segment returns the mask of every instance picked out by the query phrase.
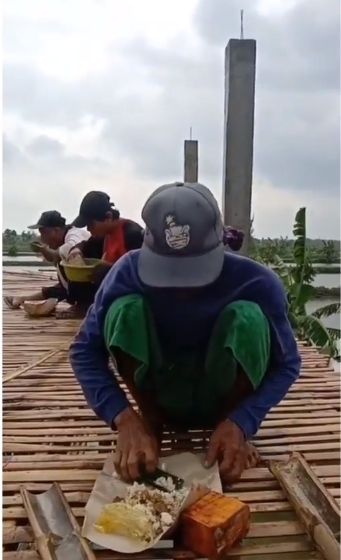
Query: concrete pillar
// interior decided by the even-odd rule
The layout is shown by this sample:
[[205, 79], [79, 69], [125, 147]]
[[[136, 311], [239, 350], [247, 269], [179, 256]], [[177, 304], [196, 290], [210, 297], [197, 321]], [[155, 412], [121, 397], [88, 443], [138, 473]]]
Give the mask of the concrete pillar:
[[184, 182], [194, 183], [198, 181], [198, 140], [185, 140], [184, 145]]
[[231, 39], [225, 50], [225, 96], [224, 129], [223, 176], [223, 215], [225, 224], [243, 230], [246, 234], [241, 253], [247, 253], [250, 238], [252, 175], [253, 157], [254, 115], [256, 53], [256, 40]]

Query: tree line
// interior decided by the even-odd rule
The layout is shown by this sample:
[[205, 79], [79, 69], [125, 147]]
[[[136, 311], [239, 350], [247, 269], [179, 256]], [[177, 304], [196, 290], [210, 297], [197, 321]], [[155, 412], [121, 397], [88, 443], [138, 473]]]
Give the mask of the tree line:
[[[267, 263], [273, 262], [275, 256], [280, 257], [283, 262], [290, 263], [294, 261], [294, 256], [295, 240], [281, 237], [277, 239], [266, 238], [258, 239], [251, 236], [251, 243], [250, 256], [261, 260]], [[321, 263], [325, 264], [340, 263], [340, 240], [334, 240], [312, 239], [306, 238], [306, 244], [307, 254], [311, 263]]]
[[[251, 244], [250, 257], [259, 258], [265, 262], [271, 263], [276, 255], [280, 257], [285, 262], [293, 262], [294, 254], [294, 246], [295, 240], [283, 237], [274, 239], [268, 238], [257, 239], [252, 236]], [[340, 262], [340, 240], [307, 239], [306, 242], [311, 262], [330, 264]], [[15, 230], [7, 229], [2, 233], [3, 252], [10, 256], [15, 256], [19, 253], [24, 252], [31, 252], [31, 242], [37, 239], [36, 233], [32, 231], [23, 231], [19, 233]]]
[[33, 231], [22, 231], [21, 233], [17, 233], [16, 230], [6, 229], [2, 234], [2, 239], [3, 253], [13, 257], [22, 252], [32, 252], [31, 245], [32, 241], [36, 240], [38, 235]]

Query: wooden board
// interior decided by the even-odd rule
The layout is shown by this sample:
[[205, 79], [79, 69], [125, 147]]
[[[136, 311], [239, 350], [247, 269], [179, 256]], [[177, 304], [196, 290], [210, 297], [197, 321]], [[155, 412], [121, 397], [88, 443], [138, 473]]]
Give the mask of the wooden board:
[[[59, 482], [77, 518], [81, 524], [84, 508], [95, 479], [107, 454], [114, 449], [115, 435], [88, 408], [70, 367], [67, 350], [62, 350], [40, 362], [45, 355], [71, 340], [78, 327], [78, 321], [47, 319], [28, 319], [21, 310], [11, 311], [5, 309], [3, 316], [3, 370], [5, 375], [23, 369], [23, 373], [6, 383], [3, 389], [4, 408], [3, 439], [3, 482], [4, 558], [8, 560], [38, 560], [20, 493], [22, 483], [31, 491], [44, 492], [54, 480]], [[294, 449], [301, 452], [334, 497], [340, 498], [339, 452], [340, 447], [339, 402], [340, 378], [329, 366], [327, 358], [313, 349], [299, 344], [303, 362], [301, 376], [282, 403], [270, 412], [254, 440], [264, 459], [285, 459]], [[309, 540], [274, 477], [266, 466], [247, 470], [239, 481], [228, 492], [249, 503], [252, 513], [251, 533], [241, 546], [231, 553], [231, 557], [243, 559], [294, 560], [316, 559], [321, 558]], [[166, 454], [181, 450], [205, 450], [209, 434], [201, 431], [193, 431], [187, 434], [165, 433], [162, 450]], [[12, 272], [4, 272], [4, 292], [11, 294], [33, 291], [39, 286], [50, 284], [49, 275]], [[138, 555], [142, 558], [191, 558], [187, 551], [165, 549]], [[95, 553], [99, 559], [118, 559], [120, 555], [103, 551]], [[38, 361], [33, 367], [26, 369], [30, 364]]]

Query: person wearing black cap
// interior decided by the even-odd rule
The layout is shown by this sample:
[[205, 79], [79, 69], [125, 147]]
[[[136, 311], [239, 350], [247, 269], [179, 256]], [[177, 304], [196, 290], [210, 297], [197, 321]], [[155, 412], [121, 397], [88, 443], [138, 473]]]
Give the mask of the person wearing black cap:
[[73, 221], [73, 225], [78, 228], [87, 228], [93, 238], [98, 239], [104, 239], [104, 243], [102, 259], [102, 266], [98, 266], [96, 270], [97, 274], [97, 282], [99, 283], [115, 262], [127, 252], [141, 247], [143, 240], [143, 229], [138, 224], [131, 220], [120, 217], [120, 212], [110, 200], [110, 198], [106, 193], [99, 191], [90, 191], [83, 199], [81, 203], [78, 217]]
[[72, 290], [67, 280], [62, 267], [60, 264], [61, 260], [67, 261], [72, 250], [80, 244], [89, 243], [90, 234], [86, 231], [75, 227], [66, 225], [66, 220], [57, 210], [51, 210], [42, 213], [37, 223], [28, 227], [28, 229], [39, 230], [40, 240], [32, 243], [32, 247], [35, 252], [40, 253], [47, 261], [57, 265], [58, 282], [55, 286], [44, 287], [35, 293], [16, 297], [4, 296], [4, 303], [9, 307], [13, 309], [17, 309], [26, 301], [36, 301], [53, 298], [59, 301], [66, 300], [73, 304], [78, 303], [78, 299], [79, 293], [72, 295], [72, 291], [77, 292], [77, 288]]
[[[244, 469], [255, 465], [259, 459], [257, 452], [249, 442], [270, 410], [283, 398], [300, 373], [300, 359], [294, 335], [289, 321], [286, 295], [282, 283], [272, 270], [250, 259], [225, 251], [224, 240], [226, 236], [218, 204], [209, 189], [198, 183], [173, 183], [159, 188], [148, 199], [141, 213], [146, 226], [142, 248], [127, 254], [114, 265], [99, 289], [95, 300], [70, 349], [71, 364], [89, 404], [100, 418], [118, 433], [115, 460], [116, 471], [126, 480], [138, 479], [144, 469], [151, 472], [157, 467], [159, 456], [158, 432], [165, 425], [185, 430], [195, 427], [213, 429], [204, 463], [209, 466], [218, 461], [222, 478], [228, 483], [237, 480]], [[135, 412], [109, 365], [110, 356], [114, 361], [116, 370], [138, 405], [141, 414]]]

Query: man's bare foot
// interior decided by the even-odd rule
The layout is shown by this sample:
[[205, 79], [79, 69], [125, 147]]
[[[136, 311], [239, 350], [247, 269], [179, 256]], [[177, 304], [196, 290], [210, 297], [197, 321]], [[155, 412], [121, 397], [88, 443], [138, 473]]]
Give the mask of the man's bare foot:
[[20, 297], [8, 296], [4, 296], [3, 299], [4, 304], [10, 309], [15, 310], [15, 309], [19, 309], [24, 302], [26, 298]]
[[257, 466], [261, 460], [260, 456], [258, 451], [254, 445], [247, 441], [245, 444], [245, 451], [246, 455], [245, 466], [246, 469], [252, 468]]

